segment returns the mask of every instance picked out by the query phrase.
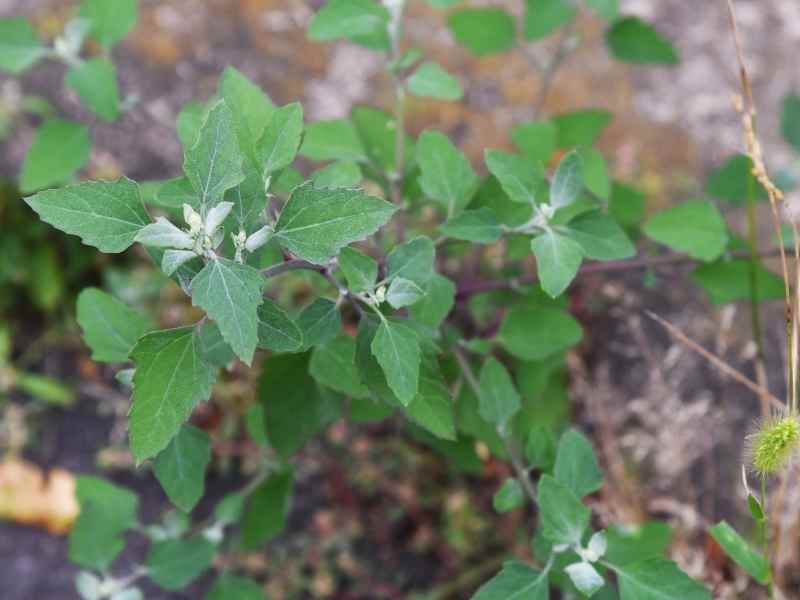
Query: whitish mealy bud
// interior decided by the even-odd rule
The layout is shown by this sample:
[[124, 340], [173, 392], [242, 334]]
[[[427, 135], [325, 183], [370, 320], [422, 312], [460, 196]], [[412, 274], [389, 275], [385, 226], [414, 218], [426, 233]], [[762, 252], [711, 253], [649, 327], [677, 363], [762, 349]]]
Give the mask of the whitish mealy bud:
[[556, 209], [552, 206], [548, 204], [543, 204], [538, 206], [539, 209], [536, 214], [532, 222], [534, 226], [545, 228], [553, 217]]
[[214, 234], [230, 213], [234, 203], [228, 202], [220, 202], [209, 211], [206, 217], [205, 226], [205, 233], [210, 236]]
[[239, 263], [244, 263], [244, 250], [247, 237], [245, 230], [240, 230], [238, 233], [234, 234], [232, 232], [231, 236], [235, 249], [235, 261]]
[[195, 235], [203, 229], [203, 223], [201, 215], [194, 210], [194, 208], [187, 204], [183, 204], [183, 214], [185, 222], [189, 226], [191, 235]]
[[381, 285], [375, 292], [375, 298], [377, 302], [379, 304], [384, 302], [386, 298], [386, 286]]
[[252, 253], [267, 243], [271, 234], [271, 227], [266, 225], [255, 232], [248, 237], [245, 244], [247, 251]]
[[163, 217], [158, 217], [155, 223], [152, 223], [142, 228], [136, 235], [135, 240], [145, 245], [157, 247], [181, 249], [192, 249], [194, 242], [193, 237], [179, 228]]

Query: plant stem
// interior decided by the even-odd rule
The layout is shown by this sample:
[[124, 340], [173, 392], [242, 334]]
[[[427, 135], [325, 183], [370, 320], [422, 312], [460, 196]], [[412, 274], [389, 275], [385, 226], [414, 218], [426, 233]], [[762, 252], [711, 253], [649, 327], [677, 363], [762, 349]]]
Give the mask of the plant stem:
[[[537, 504], [537, 496], [535, 488], [530, 479], [528, 470], [514, 443], [511, 435], [507, 427], [498, 427], [498, 432], [508, 455], [518, 481], [525, 491], [531, 502], [535, 507]], [[480, 386], [467, 357], [461, 348], [455, 346], [453, 349], [454, 356], [468, 384], [476, 396], [480, 398]]]
[[[764, 517], [761, 521], [761, 533], [763, 545], [763, 555], [765, 562], [769, 567], [770, 573], [772, 572], [770, 560], [769, 531], [769, 520], [767, 507], [766, 503], [767, 499], [766, 492], [766, 476], [762, 474], [760, 484], [760, 500]], [[772, 576], [767, 586], [770, 598], [774, 596], [772, 580]]]
[[[765, 356], [763, 342], [763, 335], [760, 317], [757, 274], [758, 260], [758, 236], [755, 192], [753, 179], [749, 176], [747, 188], [747, 210], [748, 248], [750, 256], [749, 268], [750, 288], [750, 301], [751, 333], [756, 346], [755, 367], [757, 384], [763, 389], [768, 389], [766, 377]], [[768, 417], [770, 411], [768, 398], [761, 393], [760, 397], [761, 405], [760, 404], [762, 418]]]
[[317, 272], [324, 275], [326, 267], [314, 264], [301, 259], [292, 259], [262, 270], [261, 273], [265, 278], [271, 278], [289, 271], [300, 270], [309, 270]]
[[567, 57], [569, 56], [570, 50], [568, 43], [574, 30], [575, 24], [574, 19], [571, 23], [562, 29], [557, 45], [556, 50], [551, 60], [547, 63], [542, 72], [542, 79], [537, 98], [533, 106], [534, 118], [538, 117], [544, 107], [558, 71]]
[[[399, 207], [403, 202], [402, 192], [405, 175], [405, 103], [406, 95], [404, 79], [392, 69], [391, 74], [395, 95], [394, 113], [395, 127], [395, 157], [394, 172], [389, 174], [389, 182], [391, 201]], [[390, 60], [394, 63], [400, 59], [401, 55], [402, 22], [405, 8], [405, 0], [395, 0], [396, 4], [392, 12], [392, 20], [390, 30], [391, 43]], [[396, 235], [398, 243], [403, 243], [405, 235], [405, 227], [400, 219], [396, 219]]]
[[[578, 274], [583, 275], [595, 273], [615, 272], [669, 265], [675, 265], [698, 262], [697, 260], [687, 255], [674, 253], [660, 256], [629, 259], [617, 261], [593, 262], [582, 265]], [[457, 298], [462, 300], [476, 294], [499, 290], [512, 289], [522, 285], [535, 283], [539, 278], [535, 275], [492, 281], [478, 281], [459, 286], [457, 293]], [[778, 249], [757, 253], [758, 258], [778, 256]], [[729, 254], [734, 258], [750, 257], [749, 251], [745, 252], [733, 252]]]

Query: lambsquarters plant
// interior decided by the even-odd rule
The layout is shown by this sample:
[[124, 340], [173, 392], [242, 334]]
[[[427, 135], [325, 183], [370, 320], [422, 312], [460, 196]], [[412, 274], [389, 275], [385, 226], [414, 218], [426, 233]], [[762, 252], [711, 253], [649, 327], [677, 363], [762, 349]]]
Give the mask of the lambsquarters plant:
[[[211, 567], [215, 557], [238, 545], [257, 549], [282, 529], [292, 493], [292, 457], [310, 437], [343, 413], [363, 422], [403, 414], [418, 437], [451, 457], [474, 453], [474, 440], [482, 441], [496, 457], [511, 461], [515, 474], [495, 494], [495, 508], [502, 513], [532, 502], [537, 512], [532, 560], [511, 562], [475, 593], [475, 599], [548, 598], [554, 586], [569, 594], [627, 600], [707, 600], [710, 592], [663, 556], [663, 545], [641, 545], [622, 528], [598, 529], [584, 498], [602, 487], [602, 475], [589, 441], [574, 429], [561, 434], [563, 386], [564, 353], [582, 339], [581, 325], [568, 313], [563, 295], [585, 261], [618, 261], [634, 256], [635, 249], [625, 230], [639, 225], [642, 197], [610, 179], [604, 158], [591, 144], [612, 116], [604, 111], [588, 110], [517, 125], [511, 134], [519, 152], [487, 149], [484, 162], [490, 176], [482, 178], [446, 134], [430, 128], [415, 139], [403, 127], [407, 94], [455, 101], [463, 95], [459, 80], [413, 48], [402, 48], [404, 1], [330, 0], [312, 20], [308, 34], [319, 41], [347, 38], [384, 54], [395, 93], [394, 114], [358, 106], [350, 118], [305, 124], [300, 103], [278, 107], [238, 70], [227, 68], [212, 101], [188, 105], [178, 118], [178, 134], [184, 146], [183, 174], [147, 194], [131, 179], [85, 182], [33, 194], [25, 200], [41, 219], [105, 253], [119, 253], [139, 244], [158, 268], [178, 284], [204, 316], [174, 329], [155, 330], [149, 319], [98, 288], [84, 291], [78, 301], [78, 319], [94, 359], [127, 366], [118, 377], [134, 389], [128, 418], [130, 447], [137, 464], [150, 466], [178, 511], [147, 528], [138, 522], [138, 499], [132, 492], [91, 476], [77, 483], [81, 512], [70, 540], [70, 558], [84, 569], [76, 581], [83, 598], [135, 599], [142, 596], [135, 582], [144, 576], [166, 589], [182, 589]], [[212, 447], [210, 435], [188, 423], [194, 407], [210, 398], [219, 371], [237, 361], [262, 369], [258, 388], [262, 468], [242, 490], [223, 499], [208, 520], [192, 523], [190, 514], [202, 495]], [[479, 56], [500, 52], [562, 32], [565, 42], [543, 71], [551, 79], [572, 40], [578, 6], [566, 0], [529, 1], [521, 26], [501, 8], [457, 8], [447, 20], [456, 41]], [[699, 260], [714, 261], [724, 253], [728, 239], [724, 223], [712, 203], [698, 200], [652, 218], [646, 234]], [[678, 56], [668, 41], [640, 19], [620, 16], [615, 2], [586, 1], [586, 6], [610, 21], [606, 41], [613, 56], [632, 63], [674, 64]], [[111, 568], [130, 530], [146, 535], [152, 543], [145, 564], [121, 575]], [[208, 598], [262, 598], [255, 581], [223, 570]], [[300, 308], [278, 301], [287, 278], [309, 277], [316, 296]], [[307, 180], [293, 167], [298, 154], [321, 166]], [[483, 246], [494, 250], [494, 279], [486, 282]], [[535, 256], [539, 281], [525, 280], [524, 262]], [[466, 272], [477, 254], [480, 279]], [[686, 223], [701, 223], [696, 236], [686, 234]]]

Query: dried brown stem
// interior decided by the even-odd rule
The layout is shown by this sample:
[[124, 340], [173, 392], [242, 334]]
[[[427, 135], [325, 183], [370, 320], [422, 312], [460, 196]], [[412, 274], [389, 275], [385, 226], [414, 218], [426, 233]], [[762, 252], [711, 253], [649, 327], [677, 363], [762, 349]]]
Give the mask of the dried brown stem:
[[762, 388], [757, 384], [729, 365], [721, 359], [692, 340], [687, 336], [678, 328], [654, 313], [650, 311], [645, 311], [646, 315], [661, 325], [677, 340], [693, 351], [699, 354], [722, 372], [749, 389], [759, 396], [767, 398], [774, 408], [781, 410], [785, 408], [784, 403], [768, 391]]

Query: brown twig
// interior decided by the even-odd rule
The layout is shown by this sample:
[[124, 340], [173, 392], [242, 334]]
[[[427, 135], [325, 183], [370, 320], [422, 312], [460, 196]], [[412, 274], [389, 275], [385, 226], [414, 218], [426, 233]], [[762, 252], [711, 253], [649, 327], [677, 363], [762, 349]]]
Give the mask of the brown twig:
[[781, 410], [785, 409], [785, 404], [767, 390], [762, 388], [718, 357], [695, 342], [687, 336], [678, 328], [654, 313], [646, 309], [645, 314], [665, 328], [673, 337], [683, 344], [703, 357], [722, 372], [760, 396], [764, 396], [776, 409]]

